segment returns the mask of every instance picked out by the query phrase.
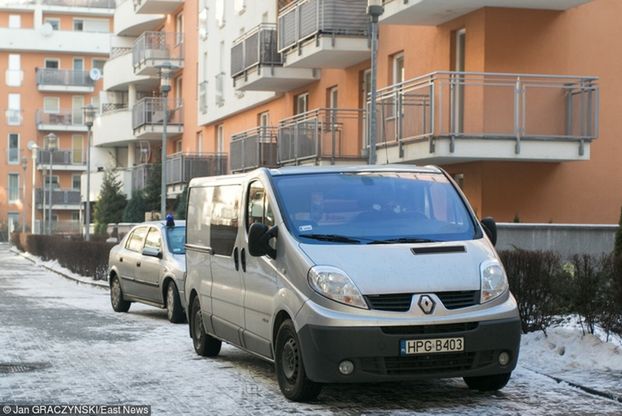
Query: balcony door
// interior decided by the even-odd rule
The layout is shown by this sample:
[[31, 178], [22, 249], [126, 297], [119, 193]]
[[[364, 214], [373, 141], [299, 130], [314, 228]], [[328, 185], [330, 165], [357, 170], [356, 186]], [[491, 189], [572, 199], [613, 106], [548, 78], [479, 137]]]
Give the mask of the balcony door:
[[83, 124], [83, 108], [85, 104], [84, 96], [72, 96], [72, 125], [79, 125]]
[[462, 74], [465, 70], [466, 38], [466, 29], [461, 29], [454, 32], [454, 52], [452, 58], [452, 70], [458, 72], [451, 79], [452, 109], [453, 113], [451, 129], [452, 133], [464, 133], [464, 86], [465, 78]]

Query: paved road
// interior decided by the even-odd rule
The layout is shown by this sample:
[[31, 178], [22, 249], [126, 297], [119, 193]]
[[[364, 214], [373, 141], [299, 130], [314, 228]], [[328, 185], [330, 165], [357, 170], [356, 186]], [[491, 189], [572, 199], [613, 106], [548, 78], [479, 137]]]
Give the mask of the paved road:
[[[326, 387], [316, 402], [309, 404], [290, 403], [280, 395], [271, 365], [226, 345], [217, 360], [195, 356], [186, 326], [169, 324], [162, 310], [133, 304], [129, 314], [115, 314], [110, 308], [108, 294], [105, 290], [72, 282], [39, 267], [8, 251], [6, 244], [0, 246], [0, 404], [150, 404], [154, 415], [246, 414], [250, 415], [277, 414], [379, 414], [546, 415], [622, 414], [622, 404], [588, 394], [562, 383], [558, 383], [519, 366], [508, 386], [501, 392], [490, 394], [469, 391], [461, 380], [448, 380], [370, 385], [335, 385]], [[31, 365], [32, 371], [6, 373], [6, 364], [21, 365], [22, 371]]]

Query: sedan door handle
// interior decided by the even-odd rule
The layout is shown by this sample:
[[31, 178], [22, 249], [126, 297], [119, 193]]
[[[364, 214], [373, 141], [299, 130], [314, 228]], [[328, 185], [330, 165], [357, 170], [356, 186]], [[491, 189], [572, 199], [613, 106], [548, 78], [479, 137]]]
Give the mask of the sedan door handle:
[[124, 262], [123, 261], [123, 257], [120, 257], [119, 260], [120, 263]]
[[137, 267], [141, 267], [141, 262], [137, 262], [136, 265]]

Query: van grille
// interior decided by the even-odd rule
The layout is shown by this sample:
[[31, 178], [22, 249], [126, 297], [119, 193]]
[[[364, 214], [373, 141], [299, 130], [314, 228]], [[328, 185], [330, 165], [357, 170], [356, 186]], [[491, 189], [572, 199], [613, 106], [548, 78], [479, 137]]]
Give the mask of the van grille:
[[361, 367], [362, 371], [375, 374], [398, 375], [416, 375], [452, 373], [467, 370], [473, 368], [476, 353], [470, 352], [462, 352], [458, 353], [430, 354], [412, 356], [382, 357], [365, 358], [361, 359]]
[[412, 293], [407, 293], [405, 294], [393, 294], [371, 295], [366, 295], [365, 297], [370, 305], [371, 309], [400, 312], [404, 312], [409, 310], [411, 305], [412, 297]]
[[480, 296], [480, 291], [453, 291], [451, 292], [440, 292], [436, 294], [446, 308], [451, 310], [473, 306], [479, 304]]
[[382, 332], [386, 334], [405, 335], [443, 334], [470, 331], [476, 329], [480, 323], [476, 322], [465, 322], [463, 323], [456, 323], [432, 325], [386, 326], [381, 327]]

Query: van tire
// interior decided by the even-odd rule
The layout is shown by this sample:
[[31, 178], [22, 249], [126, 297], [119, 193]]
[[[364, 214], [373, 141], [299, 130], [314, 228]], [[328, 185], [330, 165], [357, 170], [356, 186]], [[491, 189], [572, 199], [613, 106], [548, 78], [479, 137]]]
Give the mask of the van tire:
[[114, 276], [111, 278], [110, 289], [110, 295], [111, 303], [112, 307], [115, 312], [128, 312], [131, 305], [131, 302], [125, 300], [123, 294], [118, 277]]
[[211, 336], [205, 332], [202, 320], [200, 302], [198, 296], [193, 299], [190, 317], [190, 328], [192, 336], [194, 349], [198, 355], [208, 357], [214, 357], [218, 355], [221, 349], [221, 341]]
[[167, 314], [168, 320], [172, 323], [182, 323], [185, 319], [185, 315], [181, 303], [180, 297], [178, 291], [174, 282], [170, 281], [167, 286], [166, 295], [166, 304]]
[[302, 354], [300, 348], [300, 343], [292, 321], [288, 319], [281, 324], [277, 333], [275, 353], [275, 364], [278, 382], [281, 391], [287, 399], [298, 402], [304, 402], [316, 399], [322, 388], [321, 384], [312, 381], [307, 377], [304, 366]]
[[486, 391], [494, 391], [499, 390], [506, 386], [511, 376], [511, 372], [507, 373], [486, 376], [468, 377], [464, 377], [464, 380], [468, 387], [473, 390]]

